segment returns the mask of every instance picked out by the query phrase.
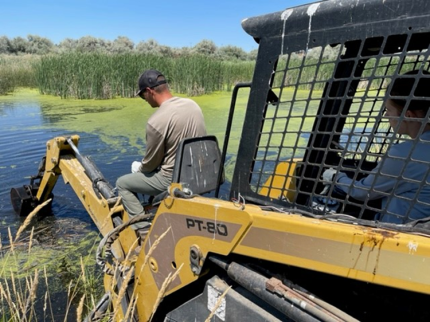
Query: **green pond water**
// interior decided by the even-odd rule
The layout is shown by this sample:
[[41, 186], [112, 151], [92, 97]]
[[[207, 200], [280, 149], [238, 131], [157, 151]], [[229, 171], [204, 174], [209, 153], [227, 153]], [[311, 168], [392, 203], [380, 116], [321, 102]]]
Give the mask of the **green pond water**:
[[[35, 269], [39, 270], [40, 276], [46, 268], [49, 287], [53, 297], [54, 315], [60, 320], [64, 319], [64, 313], [66, 309], [68, 283], [78, 276], [82, 275], [81, 260], [101, 286], [102, 282], [101, 272], [95, 265], [94, 249], [97, 247], [100, 237], [93, 223], [71, 188], [60, 179], [54, 188], [53, 216], [37, 219], [24, 231], [15, 251], [11, 252], [9, 244], [10, 236], [14, 237], [24, 218], [20, 218], [13, 212], [9, 195], [11, 188], [29, 184], [30, 176], [37, 174], [38, 165], [45, 152], [47, 140], [57, 136], [68, 136], [76, 133], [80, 136], [79, 149], [81, 154], [90, 156], [108, 181], [113, 185], [118, 177], [129, 172], [131, 162], [142, 158], [145, 150], [145, 122], [155, 110], [140, 98], [103, 100], [73, 100], [38, 94], [37, 90], [21, 89], [10, 95], [0, 96], [0, 234], [2, 247], [0, 251], [0, 282], [4, 283], [11, 278], [20, 278], [34, 275]], [[207, 126], [207, 133], [216, 135], [222, 149], [232, 93], [222, 92], [193, 98], [202, 108]], [[238, 97], [228, 153], [226, 171], [228, 184], [241, 131], [249, 90], [241, 90]], [[28, 242], [32, 227], [35, 230], [31, 252], [28, 254]], [[47, 287], [40, 283], [42, 297]], [[43, 303], [39, 302], [37, 309], [43, 311]]]

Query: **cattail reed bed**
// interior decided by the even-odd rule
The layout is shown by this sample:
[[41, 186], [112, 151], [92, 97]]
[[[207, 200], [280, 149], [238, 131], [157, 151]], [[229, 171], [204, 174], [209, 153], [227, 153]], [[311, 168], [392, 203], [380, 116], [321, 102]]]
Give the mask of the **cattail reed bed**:
[[[193, 96], [208, 94], [218, 91], [230, 91], [238, 82], [251, 82], [255, 65], [255, 61], [223, 60], [214, 56], [206, 56], [199, 54], [191, 54], [168, 57], [164, 57], [152, 54], [127, 53], [123, 54], [72, 52], [68, 53], [39, 56], [33, 55], [20, 56], [0, 55], [0, 96], [12, 92], [17, 87], [37, 87], [41, 93], [58, 96], [64, 98], [87, 99], [108, 99], [116, 97], [133, 97], [137, 87], [137, 79], [142, 71], [149, 68], [154, 68], [163, 72], [169, 81], [171, 89], [177, 93]], [[332, 75], [335, 62], [323, 64], [317, 67], [318, 58], [313, 55], [300, 55], [282, 56], [279, 60], [277, 66], [278, 72], [288, 68], [288, 73], [283, 78], [283, 73], [275, 73], [274, 87], [291, 86], [298, 86], [298, 89], [309, 90], [311, 85], [313, 90], [322, 90], [326, 82]], [[313, 82], [318, 73], [317, 83]], [[305, 66], [302, 70], [299, 66]]]
[[191, 55], [172, 58], [146, 54], [120, 54], [116, 55], [96, 53], [71, 53], [68, 54], [45, 56], [40, 59], [39, 63], [35, 65], [35, 74], [38, 87], [42, 94], [56, 95], [65, 98], [92, 99], [107, 99], [115, 97], [133, 97], [136, 90], [137, 79], [143, 70], [149, 68], [154, 68], [163, 72], [169, 81], [171, 88], [174, 92], [194, 96], [218, 91], [231, 89], [234, 84], [241, 81], [248, 81], [252, 78], [254, 62], [240, 62], [234, 63], [200, 55]]
[[35, 76], [34, 64], [38, 62], [40, 58], [39, 56], [31, 55], [16, 56], [6, 55], [0, 55], [0, 95], [4, 95], [8, 93], [12, 92], [18, 87], [37, 87]]

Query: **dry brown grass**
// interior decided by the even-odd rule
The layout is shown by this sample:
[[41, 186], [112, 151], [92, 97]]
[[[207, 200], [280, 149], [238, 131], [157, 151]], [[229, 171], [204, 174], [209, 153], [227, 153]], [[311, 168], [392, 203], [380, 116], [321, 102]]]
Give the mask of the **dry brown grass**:
[[[37, 320], [41, 313], [35, 314], [35, 302], [37, 298], [37, 292], [40, 285], [38, 269], [31, 269], [24, 279], [18, 277], [11, 271], [7, 278], [1, 273], [10, 270], [5, 267], [0, 267], [0, 321], [8, 321], [12, 322], [19, 321], [27, 322]], [[63, 314], [64, 321], [69, 321], [75, 313], [77, 321], [82, 321], [87, 311], [96, 306], [93, 294], [79, 292], [78, 287], [79, 283], [75, 280], [68, 283], [66, 308]], [[112, 320], [119, 319], [121, 310], [120, 304], [127, 291], [127, 287], [135, 275], [136, 271], [135, 263], [137, 259], [135, 250], [138, 240], [137, 239], [131, 247], [129, 252], [121, 263], [116, 263], [115, 269], [118, 273], [120, 269], [124, 275], [122, 287], [118, 292], [112, 312], [106, 312], [106, 318], [110, 317]], [[23, 232], [30, 226], [38, 211], [50, 201], [50, 199], [35, 209], [25, 220], [19, 228], [14, 239], [9, 228], [9, 235], [10, 245], [6, 252], [8, 256], [15, 257], [19, 249], [25, 249], [25, 254], [31, 254], [33, 245], [34, 227], [32, 227], [30, 234], [23, 239]], [[51, 299], [51, 294], [47, 270], [44, 266], [43, 271], [42, 283], [46, 289], [39, 297], [39, 301], [43, 304], [43, 319], [50, 321], [59, 320], [54, 315]], [[172, 281], [177, 277], [183, 267], [183, 263], [178, 269], [168, 275], [159, 292], [153, 307], [154, 314]], [[140, 274], [148, 263], [153, 253], [162, 240], [170, 232], [171, 226], [155, 240], [145, 257], [139, 270]], [[135, 315], [136, 305], [138, 298], [135, 287], [132, 294], [129, 307], [121, 318], [126, 320]], [[88, 276], [85, 261], [80, 257], [80, 271], [79, 281], [85, 284], [93, 277]], [[74, 302], [78, 302], [76, 310], [71, 314]]]
[[[40, 209], [48, 204], [51, 200], [47, 200], [30, 213], [18, 229], [14, 239], [10, 227], [8, 228], [9, 244], [5, 247], [2, 246], [2, 254], [3, 264], [0, 268], [0, 321], [17, 322], [38, 321], [43, 317], [43, 321], [59, 321], [58, 315], [55, 317], [51, 299], [51, 286], [49, 282], [50, 278], [46, 266], [43, 266], [43, 278], [39, 278], [40, 269], [36, 266], [28, 268], [25, 274], [21, 268], [19, 276], [11, 268], [8, 264], [12, 264], [18, 267], [22, 266], [22, 262], [31, 257], [34, 241], [35, 230], [33, 226], [29, 235], [23, 238], [23, 233], [31, 224]], [[95, 306], [88, 303], [93, 298], [93, 294], [87, 292], [83, 294], [80, 288], [91, 281], [94, 277], [88, 276], [85, 261], [81, 258], [80, 262], [81, 270], [80, 276], [69, 283], [67, 308], [59, 314], [64, 316], [64, 320], [68, 322], [73, 301], [79, 296], [80, 301], [76, 310], [73, 314], [81, 320], [88, 307]], [[40, 303], [41, 308], [39, 312], [36, 312], [36, 302]], [[40, 287], [41, 283], [44, 290], [42, 294]], [[52, 286], [56, 288], [59, 286]]]
[[215, 305], [211, 311], [208, 317], [205, 321], [206, 322], [210, 322], [210, 321], [215, 314], [220, 305], [221, 305], [222, 301], [225, 297], [228, 292], [231, 288], [231, 286], [230, 285], [218, 299]]
[[15, 242], [18, 240], [22, 232], [28, 227], [32, 220], [38, 213], [40, 210], [41, 209], [52, 201], [52, 199], [49, 199], [44, 202], [36, 207], [26, 218], [24, 222], [19, 228], [16, 234], [14, 241]]
[[164, 296], [167, 289], [173, 280], [177, 279], [176, 278], [179, 274], [183, 266], [183, 262], [178, 269], [172, 274], [172, 272], [170, 272], [164, 281], [159, 291], [155, 302], [154, 303], [150, 320], [151, 321], [160, 303]]

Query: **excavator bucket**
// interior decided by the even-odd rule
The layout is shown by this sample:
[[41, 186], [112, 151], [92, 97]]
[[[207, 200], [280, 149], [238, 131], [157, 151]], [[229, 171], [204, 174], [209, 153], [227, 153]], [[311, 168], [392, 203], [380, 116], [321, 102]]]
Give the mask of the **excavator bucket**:
[[10, 192], [11, 203], [16, 214], [20, 216], [26, 216], [32, 212], [35, 209], [36, 205], [33, 195], [38, 190], [28, 185], [24, 185], [24, 186], [16, 188], [12, 188]]

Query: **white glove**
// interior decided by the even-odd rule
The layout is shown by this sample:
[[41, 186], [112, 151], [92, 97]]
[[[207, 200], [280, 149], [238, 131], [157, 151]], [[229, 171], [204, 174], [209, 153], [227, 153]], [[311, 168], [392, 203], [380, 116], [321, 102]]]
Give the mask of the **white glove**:
[[141, 172], [140, 167], [141, 169], [141, 162], [139, 161], [134, 161], [131, 166], [131, 172], [134, 173]]
[[322, 191], [319, 193], [322, 195], [326, 195], [328, 193], [330, 186], [330, 184], [326, 184], [328, 185], [324, 185], [324, 187]]
[[332, 183], [335, 176], [337, 172], [337, 170], [336, 170], [332, 168], [325, 170], [322, 175], [321, 178], [326, 184], [330, 184]]
[[337, 171], [335, 169], [331, 168], [326, 170], [325, 170], [322, 175], [321, 177], [322, 181], [323, 179], [324, 187], [320, 194], [325, 195], [328, 193], [330, 186], [332, 183]]

